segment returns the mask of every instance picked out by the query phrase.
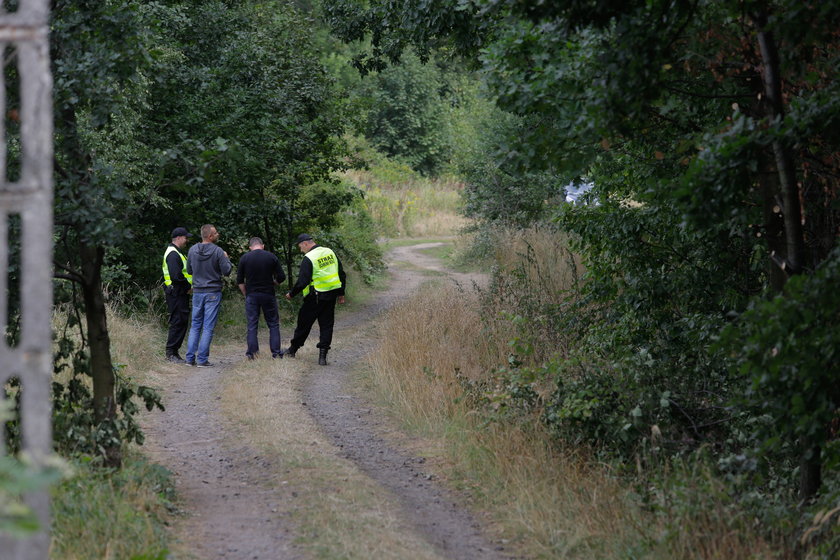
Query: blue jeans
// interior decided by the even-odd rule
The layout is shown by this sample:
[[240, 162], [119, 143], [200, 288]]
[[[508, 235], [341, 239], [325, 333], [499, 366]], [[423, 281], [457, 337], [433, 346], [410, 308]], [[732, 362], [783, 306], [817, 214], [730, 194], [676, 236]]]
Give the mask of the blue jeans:
[[259, 352], [258, 333], [259, 316], [261, 309], [269, 330], [269, 344], [273, 357], [282, 353], [277, 300], [274, 294], [262, 293], [253, 293], [247, 295], [245, 299], [245, 306], [247, 326], [247, 355], [254, 356]]
[[214, 330], [218, 317], [222, 296], [221, 292], [211, 292], [209, 293], [193, 293], [192, 300], [192, 320], [185, 359], [189, 363], [195, 362], [200, 363], [207, 363], [209, 356], [209, 352]]

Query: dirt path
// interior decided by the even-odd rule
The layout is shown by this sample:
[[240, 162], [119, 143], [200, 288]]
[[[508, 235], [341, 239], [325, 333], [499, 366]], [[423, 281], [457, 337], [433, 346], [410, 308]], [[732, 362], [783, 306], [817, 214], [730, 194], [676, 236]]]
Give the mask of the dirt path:
[[266, 483], [273, 466], [261, 458], [260, 453], [238, 439], [238, 431], [220, 412], [218, 391], [223, 373], [234, 358], [229, 357], [215, 360], [216, 367], [199, 369], [182, 366], [182, 376], [165, 389], [166, 412], [152, 415], [145, 424], [147, 439], [144, 449], [156, 461], [173, 471], [179, 495], [188, 516], [178, 529], [184, 556], [205, 559], [225, 558], [238, 559], [300, 558], [290, 542], [288, 514], [280, 505], [288, 496]]
[[[320, 551], [301, 535], [314, 531], [299, 526], [297, 512], [302, 500], [317, 503], [319, 494], [340, 493], [342, 487], [328, 476], [311, 485], [293, 477], [308, 462], [335, 465], [336, 478], [358, 480], [351, 472], [356, 472], [379, 493], [372, 503], [362, 507], [389, 510], [396, 531], [413, 534], [425, 557], [453, 559], [510, 558], [500, 546], [487, 541], [478, 522], [460, 505], [459, 501], [424, 471], [424, 459], [401, 449], [382, 434], [395, 430], [387, 418], [360, 395], [349, 379], [354, 367], [374, 345], [371, 325], [378, 314], [418, 288], [431, 275], [445, 274], [466, 287], [476, 279], [469, 275], [447, 273], [438, 260], [419, 251], [439, 245], [435, 243], [396, 248], [387, 255], [392, 277], [388, 287], [373, 303], [348, 314], [339, 314], [329, 367], [313, 366], [315, 331], [297, 359], [273, 363], [265, 379], [285, 381], [269, 388], [255, 370], [242, 372], [242, 358], [229, 348], [223, 349], [214, 368], [199, 369], [183, 366], [162, 382], [168, 411], [146, 419], [149, 455], [175, 472], [177, 488], [189, 515], [176, 531], [181, 544], [177, 557], [274, 559], [319, 557], [330, 558], [334, 553]], [[237, 378], [260, 384], [256, 391], [281, 393], [271, 406], [294, 424], [312, 424], [316, 437], [302, 428], [283, 439], [284, 428], [276, 428], [277, 447], [285, 451], [273, 453], [249, 438], [247, 424], [233, 416], [222, 404], [225, 386]], [[295, 450], [303, 437], [313, 440], [305, 443], [320, 453], [316, 461]], [[349, 551], [342, 557], [364, 557], [363, 553]], [[395, 551], [389, 557], [410, 557], [407, 552]]]

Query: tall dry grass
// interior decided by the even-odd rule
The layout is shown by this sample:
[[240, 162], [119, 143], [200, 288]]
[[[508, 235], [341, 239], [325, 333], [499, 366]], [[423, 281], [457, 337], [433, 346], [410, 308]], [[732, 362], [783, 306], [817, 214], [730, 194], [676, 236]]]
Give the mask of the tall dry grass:
[[[460, 408], [456, 401], [462, 392], [461, 385], [465, 380], [479, 380], [485, 371], [504, 360], [507, 351], [492, 324], [482, 323], [477, 305], [465, 305], [465, 301], [475, 298], [448, 282], [425, 286], [420, 292], [386, 314], [380, 325], [385, 335], [379, 347], [368, 359], [376, 375], [376, 385], [387, 400], [410, 412], [415, 421], [425, 424], [436, 424], [446, 420]], [[451, 322], [441, 321], [441, 317], [451, 317]]]
[[[680, 503], [665, 503], [653, 508], [641, 503], [635, 489], [612, 471], [588, 457], [586, 451], [565, 448], [547, 433], [538, 417], [540, 411], [496, 421], [490, 420], [496, 413], [492, 396], [503, 378], [495, 373], [504, 364], [510, 351], [509, 340], [518, 334], [512, 324], [497, 316], [489, 320], [480, 313], [482, 305], [477, 294], [467, 293], [447, 284], [428, 286], [388, 313], [381, 323], [381, 344], [369, 357], [370, 385], [408, 426], [441, 443], [453, 470], [444, 474], [470, 490], [480, 508], [490, 511], [501, 530], [534, 557], [587, 559], [634, 558], [688, 559], [769, 558], [770, 548], [732, 504], [713, 499], [710, 480], [687, 473], [679, 479]], [[580, 269], [574, 259], [567, 259], [562, 238], [537, 230], [513, 235], [498, 246], [496, 258], [502, 269], [526, 271], [509, 289], [521, 288], [524, 281], [539, 283], [541, 292], [566, 290]], [[485, 390], [490, 399], [471, 398]]]
[[[154, 377], [162, 364], [166, 340], [166, 333], [159, 319], [151, 313], [141, 312], [130, 314], [123, 311], [119, 306], [109, 303], [106, 310], [106, 317], [111, 347], [111, 356], [113, 364], [120, 367], [122, 374], [142, 382]], [[69, 311], [66, 305], [55, 309], [52, 319], [53, 329], [68, 337], [78, 345], [81, 340], [79, 326], [67, 327], [67, 315]], [[64, 382], [73, 374], [69, 368], [57, 377], [59, 381]], [[90, 385], [91, 381], [89, 377], [83, 376], [79, 380]], [[82, 329], [85, 329], [84, 319], [82, 315]]]
[[[496, 328], [506, 329], [506, 342], [516, 337], [531, 345], [531, 352], [528, 356], [518, 355], [519, 359], [531, 364], [539, 364], [555, 356], [565, 357], [575, 341], [561, 323], [564, 317], [558, 310], [573, 294], [585, 271], [580, 258], [570, 250], [567, 235], [549, 226], [536, 226], [528, 229], [500, 228], [491, 232], [491, 259], [495, 273], [481, 301], [485, 320], [502, 321], [503, 325]], [[509, 317], [522, 317], [514, 328]]]
[[567, 292], [574, 287], [584, 271], [579, 255], [574, 254], [569, 248], [569, 241], [566, 234], [547, 226], [536, 226], [526, 229], [504, 229], [498, 232], [497, 242], [493, 254], [493, 260], [501, 270], [510, 273], [516, 271], [522, 274], [517, 276], [521, 287], [532, 291], [537, 290], [542, 291], [547, 301], [559, 303]]
[[382, 399], [386, 400], [411, 427], [421, 430], [427, 436], [443, 438], [459, 475], [482, 496], [482, 506], [494, 509], [496, 519], [513, 538], [524, 543], [529, 552], [539, 557], [568, 557], [591, 558], [593, 553], [601, 553], [607, 535], [629, 542], [637, 536], [620, 521], [638, 515], [617, 483], [572, 455], [552, 450], [546, 435], [538, 427], [508, 426], [500, 423], [485, 425], [477, 411], [470, 408], [464, 392], [465, 382], [493, 382], [488, 372], [504, 362], [509, 351], [505, 335], [480, 320], [476, 295], [465, 293], [446, 283], [427, 287], [386, 316], [381, 325], [384, 335], [381, 345], [369, 358], [373, 383]]
[[[130, 315], [122, 313], [111, 306], [108, 317], [113, 363], [123, 365], [123, 373], [135, 379], [140, 380], [144, 379], [160, 367], [165, 352], [166, 340], [166, 331], [162, 328], [154, 316], [144, 314]], [[181, 353], [185, 351], [186, 340]]]
[[467, 220], [459, 214], [460, 198], [459, 193], [464, 184], [454, 180], [444, 179], [425, 179], [412, 173], [394, 174], [371, 173], [367, 171], [353, 170], [345, 173], [345, 178], [357, 185], [365, 194], [365, 206], [380, 230], [380, 235], [386, 237], [425, 237], [454, 235], [467, 224]]

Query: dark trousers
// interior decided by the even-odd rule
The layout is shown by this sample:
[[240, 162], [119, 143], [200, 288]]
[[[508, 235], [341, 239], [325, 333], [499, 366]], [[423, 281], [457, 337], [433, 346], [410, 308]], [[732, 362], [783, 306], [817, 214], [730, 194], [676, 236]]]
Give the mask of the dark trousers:
[[165, 298], [169, 314], [169, 328], [166, 347], [166, 356], [177, 355], [186, 335], [189, 324], [190, 316], [189, 295], [186, 293], [176, 293], [173, 289], [165, 288]]
[[279, 317], [277, 301], [274, 294], [262, 293], [253, 293], [247, 295], [245, 299], [245, 306], [247, 326], [247, 355], [254, 356], [259, 352], [258, 335], [258, 329], [260, 310], [262, 312], [269, 330], [269, 344], [273, 356], [277, 355], [282, 353], [279, 325]]
[[319, 326], [320, 334], [318, 348], [329, 349], [333, 334], [336, 297], [320, 296], [311, 293], [303, 299], [303, 303], [298, 313], [297, 324], [291, 343], [291, 347], [298, 348], [302, 346], [307, 338], [314, 323], [317, 319]]

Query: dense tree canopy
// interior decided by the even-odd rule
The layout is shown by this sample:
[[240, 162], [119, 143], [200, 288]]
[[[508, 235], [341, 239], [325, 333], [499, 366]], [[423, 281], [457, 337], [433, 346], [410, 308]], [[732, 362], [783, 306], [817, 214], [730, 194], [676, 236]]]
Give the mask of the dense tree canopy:
[[[56, 116], [55, 197], [57, 296], [67, 321], [57, 346], [56, 371], [70, 371], [70, 382], [55, 382], [57, 443], [67, 451], [104, 454], [108, 464], [119, 465], [121, 440], [142, 441], [142, 434], [131, 417], [137, 406], [130, 401], [137, 393], [149, 407], [161, 404], [152, 390], [124, 383], [111, 357], [105, 292], [124, 293], [141, 304], [146, 288], [160, 283], [160, 256], [174, 226], [185, 226], [195, 234], [203, 223], [214, 222], [225, 235], [224, 245], [235, 259], [250, 236], [261, 235], [273, 250], [280, 251], [291, 270], [293, 238], [299, 231], [333, 226], [342, 208], [348, 207], [359, 194], [333, 178], [332, 172], [343, 167], [343, 103], [321, 63], [312, 41], [313, 21], [284, 2], [99, 1], [67, 0], [53, 3], [51, 37]], [[86, 374], [93, 378], [91, 395], [82, 379]], [[78, 338], [68, 329], [80, 326]]]
[[[566, 375], [563, 362], [547, 367], [558, 383], [547, 421], [562, 434], [609, 444], [606, 448], [633, 449], [647, 440], [653, 425], [678, 449], [713, 441], [726, 441], [720, 452], [739, 454], [755, 444], [759, 458], [770, 461], [767, 444], [799, 460], [801, 497], [813, 496], [820, 484], [820, 465], [834, 465], [836, 458], [820, 452], [832, 436], [828, 426], [840, 403], [840, 395], [824, 390], [838, 374], [828, 355], [808, 351], [800, 339], [812, 332], [820, 345], [836, 343], [808, 329], [810, 308], [832, 304], [820, 287], [832, 274], [838, 227], [838, 126], [840, 103], [836, 70], [840, 65], [840, 10], [835, 3], [793, 2], [567, 1], [484, 0], [392, 3], [327, 0], [327, 13], [334, 31], [350, 42], [369, 36], [372, 48], [356, 62], [365, 71], [397, 61], [408, 44], [425, 53], [435, 48], [455, 50], [476, 65], [499, 107], [521, 118], [524, 126], [508, 126], [509, 134], [496, 135], [496, 154], [484, 164], [506, 180], [473, 180], [471, 188], [474, 211], [491, 221], [502, 217], [501, 207], [517, 208], [526, 197], [510, 197], [529, 174], [538, 173], [558, 187], [581, 177], [594, 182], [599, 206], [557, 209], [558, 225], [574, 234], [588, 270], [577, 309], [585, 329], [576, 363], [590, 362], [587, 375]], [[711, 344], [729, 322], [732, 329], [724, 344]], [[750, 432], [756, 439], [739, 439], [731, 434]], [[763, 328], [770, 314], [779, 328]], [[786, 290], [788, 279], [806, 274]], [[820, 319], [833, 325], [837, 314]], [[776, 293], [775, 303], [761, 304]]]

